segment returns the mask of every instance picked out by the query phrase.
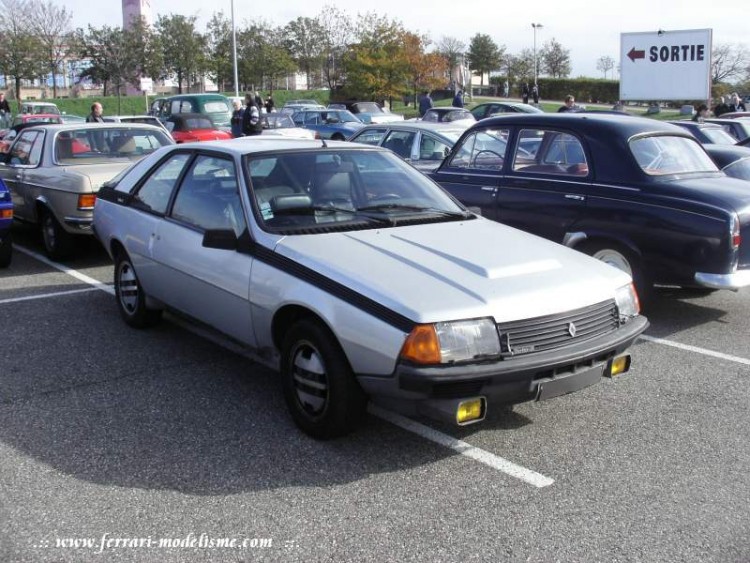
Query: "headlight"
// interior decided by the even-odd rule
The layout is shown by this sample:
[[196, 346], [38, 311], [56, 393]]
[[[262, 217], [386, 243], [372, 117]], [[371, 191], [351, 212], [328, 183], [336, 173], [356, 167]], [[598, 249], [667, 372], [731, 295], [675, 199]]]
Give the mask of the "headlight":
[[639, 314], [640, 310], [640, 305], [638, 296], [633, 283], [617, 288], [615, 297], [617, 306], [621, 317], [633, 317]]
[[420, 325], [414, 328], [407, 338], [401, 351], [400, 358], [419, 364], [442, 364], [486, 358], [500, 355], [500, 342], [494, 321], [490, 318], [483, 318], [470, 320]]

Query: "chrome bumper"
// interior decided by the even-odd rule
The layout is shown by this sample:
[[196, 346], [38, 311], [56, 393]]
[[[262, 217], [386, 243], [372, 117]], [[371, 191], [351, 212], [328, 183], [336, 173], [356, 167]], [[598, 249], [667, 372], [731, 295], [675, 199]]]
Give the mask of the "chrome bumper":
[[736, 291], [744, 287], [750, 286], [750, 270], [739, 270], [730, 274], [718, 274], [697, 272], [695, 275], [695, 281], [699, 284], [706, 287], [717, 289], [726, 289]]

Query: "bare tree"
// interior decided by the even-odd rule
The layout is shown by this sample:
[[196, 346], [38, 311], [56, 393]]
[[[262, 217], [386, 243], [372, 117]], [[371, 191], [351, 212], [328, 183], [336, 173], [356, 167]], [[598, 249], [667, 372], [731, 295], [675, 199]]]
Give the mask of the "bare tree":
[[719, 44], [713, 48], [711, 70], [712, 80], [714, 84], [736, 78], [743, 79], [747, 76], [748, 70], [748, 63], [750, 60], [747, 49], [745, 45], [723, 44]]
[[606, 79], [608, 70], [609, 71], [615, 68], [615, 62], [613, 58], [609, 56], [602, 56], [597, 60], [596, 69], [603, 72], [604, 78]]
[[554, 78], [565, 78], [569, 76], [571, 72], [570, 50], [565, 48], [554, 38], [553, 38], [545, 44], [541, 51], [541, 61], [540, 66], [544, 69], [545, 73]]
[[443, 56], [448, 62], [449, 69], [452, 69], [461, 64], [467, 48], [466, 44], [456, 38], [448, 36], [443, 36], [435, 45], [437, 53]]
[[344, 73], [344, 58], [348, 48], [354, 38], [354, 26], [349, 16], [333, 5], [326, 5], [316, 18], [321, 26], [324, 34], [323, 40], [325, 53], [324, 68], [324, 75], [332, 94], [335, 89], [339, 84]]
[[50, 0], [30, 0], [28, 16], [31, 29], [42, 44], [44, 56], [44, 61], [52, 77], [53, 91], [53, 97], [57, 98], [57, 76], [62, 69], [63, 62], [69, 51], [71, 43], [72, 27], [71, 28], [72, 14], [64, 7], [60, 7]]

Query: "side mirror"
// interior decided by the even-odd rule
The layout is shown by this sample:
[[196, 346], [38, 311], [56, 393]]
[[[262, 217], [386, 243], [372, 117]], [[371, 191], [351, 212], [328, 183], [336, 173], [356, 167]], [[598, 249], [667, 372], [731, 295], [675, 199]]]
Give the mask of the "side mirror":
[[231, 229], [211, 229], [205, 231], [202, 243], [202, 247], [226, 250], [238, 250], [238, 238]]

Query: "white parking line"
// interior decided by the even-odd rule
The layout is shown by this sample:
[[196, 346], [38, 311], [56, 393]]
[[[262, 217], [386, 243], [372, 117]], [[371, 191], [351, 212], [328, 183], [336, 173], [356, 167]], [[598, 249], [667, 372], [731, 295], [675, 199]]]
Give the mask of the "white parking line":
[[98, 291], [100, 289], [96, 287], [89, 287], [91, 288], [86, 288], [50, 293], [33, 295], [21, 297], [4, 299], [0, 300], [0, 305], [5, 304], [18, 302], [60, 296], [74, 294], [78, 293]]
[[424, 425], [401, 415], [392, 412], [371, 403], [368, 408], [370, 413], [413, 433], [451, 449], [460, 454], [475, 460], [539, 488], [545, 487], [553, 484], [554, 480], [500, 457]]
[[726, 354], [706, 349], [655, 337], [644, 335], [640, 335], [640, 339], [696, 353], [738, 363], [745, 365], [750, 365], [750, 359], [740, 357]]
[[53, 261], [44, 256], [14, 243], [13, 248], [43, 263], [94, 287], [111, 295], [114, 295], [114, 288], [89, 276]]

